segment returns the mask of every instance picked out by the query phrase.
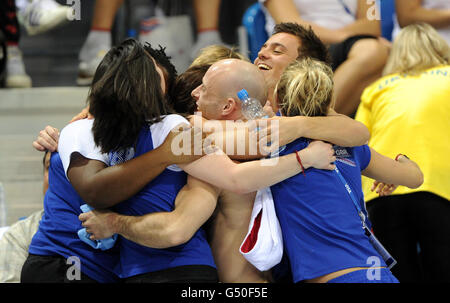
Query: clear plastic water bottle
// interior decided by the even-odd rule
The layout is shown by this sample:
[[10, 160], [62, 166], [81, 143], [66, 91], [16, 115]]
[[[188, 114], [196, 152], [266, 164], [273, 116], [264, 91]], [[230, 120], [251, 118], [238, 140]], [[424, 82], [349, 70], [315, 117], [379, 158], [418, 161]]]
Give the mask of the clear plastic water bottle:
[[264, 112], [263, 107], [260, 102], [260, 101], [254, 98], [249, 97], [248, 93], [244, 88], [237, 93], [238, 98], [241, 100], [242, 104], [242, 112], [244, 116], [247, 120], [250, 120], [264, 118], [268, 118], [267, 114]]

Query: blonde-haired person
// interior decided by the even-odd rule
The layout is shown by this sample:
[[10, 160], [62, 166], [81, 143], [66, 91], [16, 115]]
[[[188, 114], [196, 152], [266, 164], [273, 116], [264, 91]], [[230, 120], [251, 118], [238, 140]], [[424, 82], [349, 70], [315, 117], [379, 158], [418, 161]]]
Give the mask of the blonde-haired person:
[[226, 46], [222, 45], [210, 45], [200, 50], [198, 55], [193, 61], [190, 66], [190, 67], [202, 65], [211, 65], [220, 60], [225, 59], [240, 59], [248, 62], [249, 60], [234, 47], [230, 48]]
[[[335, 170], [328, 171], [310, 168], [297, 175], [271, 186], [276, 211], [282, 230], [285, 256], [289, 261], [293, 282], [369, 283], [373, 282], [394, 283], [398, 281], [391, 273], [382, 257], [371, 243], [367, 234], [371, 224], [367, 218], [364, 223], [358, 213], [358, 209], [367, 216], [364, 206], [364, 199], [361, 187], [361, 173], [376, 180], [408, 186], [412, 188], [418, 187], [422, 182], [422, 175], [418, 166], [406, 157], [400, 156], [397, 161], [383, 156], [366, 145], [350, 148], [335, 146]], [[330, 67], [322, 62], [307, 58], [290, 64], [284, 72], [277, 86], [277, 96], [282, 115], [289, 116], [307, 115], [312, 116], [326, 116], [333, 100], [333, 74]], [[280, 155], [297, 152], [307, 147], [312, 141], [306, 138], [300, 138], [286, 146]], [[274, 277], [280, 278], [281, 266], [274, 270]], [[363, 223], [369, 227], [363, 230]], [[346, 188], [351, 188], [351, 196]]]
[[385, 76], [375, 82], [364, 91], [356, 119], [365, 124], [371, 132], [370, 146], [393, 158], [400, 149], [419, 164], [424, 174], [424, 184], [414, 190], [399, 186], [390, 197], [384, 197], [382, 188], [380, 198], [378, 192], [383, 184], [378, 187], [376, 192], [372, 192], [370, 181], [363, 179], [363, 187], [370, 216], [374, 224], [374, 231], [397, 259], [399, 264], [392, 270], [400, 280], [406, 282], [433, 281], [450, 282], [450, 220], [450, 164], [446, 159], [450, 153], [448, 134], [450, 130], [450, 120], [448, 114], [450, 110], [450, 48], [443, 38], [429, 25], [421, 23], [408, 26], [402, 29], [394, 41], [391, 53], [385, 72]]

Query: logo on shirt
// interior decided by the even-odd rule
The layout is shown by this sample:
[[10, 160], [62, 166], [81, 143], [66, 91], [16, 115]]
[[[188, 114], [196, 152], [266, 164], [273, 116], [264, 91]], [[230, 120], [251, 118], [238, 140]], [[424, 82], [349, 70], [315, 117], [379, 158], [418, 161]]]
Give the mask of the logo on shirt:
[[115, 152], [110, 152], [109, 155], [109, 166], [120, 164], [132, 159], [133, 158], [135, 153], [134, 148], [129, 148], [127, 149], [122, 150]]
[[335, 151], [336, 161], [349, 165], [353, 167], [356, 167], [356, 163], [351, 159], [352, 155], [351, 154], [346, 147], [335, 146], [333, 147]]

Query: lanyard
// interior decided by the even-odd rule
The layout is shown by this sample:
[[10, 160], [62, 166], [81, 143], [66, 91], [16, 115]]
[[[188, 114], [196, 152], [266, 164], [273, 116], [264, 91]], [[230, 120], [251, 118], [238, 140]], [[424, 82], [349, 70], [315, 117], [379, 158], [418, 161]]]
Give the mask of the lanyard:
[[362, 222], [364, 232], [369, 239], [369, 241], [384, 260], [389, 269], [393, 267], [397, 262], [389, 253], [383, 246], [366, 225], [366, 217], [349, 185], [336, 166], [335, 171], [339, 177], [339, 178], [345, 187], [351, 198], [357, 210]]
[[340, 172], [336, 165], [335, 167], [335, 171], [346, 189], [352, 200], [357, 210], [358, 214], [360, 217], [362, 222], [363, 228], [368, 228], [366, 224], [366, 217], [357, 200], [355, 196], [347, 182]]
[[354, 16], [354, 15], [346, 4], [343, 0], [339, 0], [340, 3], [343, 7], [346, 12], [347, 13], [352, 16]]

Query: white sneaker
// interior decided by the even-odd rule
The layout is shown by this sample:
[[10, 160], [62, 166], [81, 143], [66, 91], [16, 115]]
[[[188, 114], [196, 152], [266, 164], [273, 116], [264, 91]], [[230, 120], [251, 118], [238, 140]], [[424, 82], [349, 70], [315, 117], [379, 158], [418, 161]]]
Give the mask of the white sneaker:
[[22, 56], [22, 54], [18, 47], [7, 47], [6, 78], [5, 84], [7, 88], [28, 88], [32, 86], [32, 81], [29, 75], [26, 74]]
[[61, 5], [53, 0], [32, 0], [26, 7], [18, 12], [18, 20], [25, 28], [30, 36], [45, 32], [69, 21], [68, 16], [72, 13], [73, 7]]
[[97, 53], [95, 57], [88, 61], [81, 61], [79, 64], [77, 81], [77, 85], [82, 86], [87, 86], [91, 84], [96, 70], [101, 61], [108, 51], [108, 50], [104, 49], [100, 49]]

